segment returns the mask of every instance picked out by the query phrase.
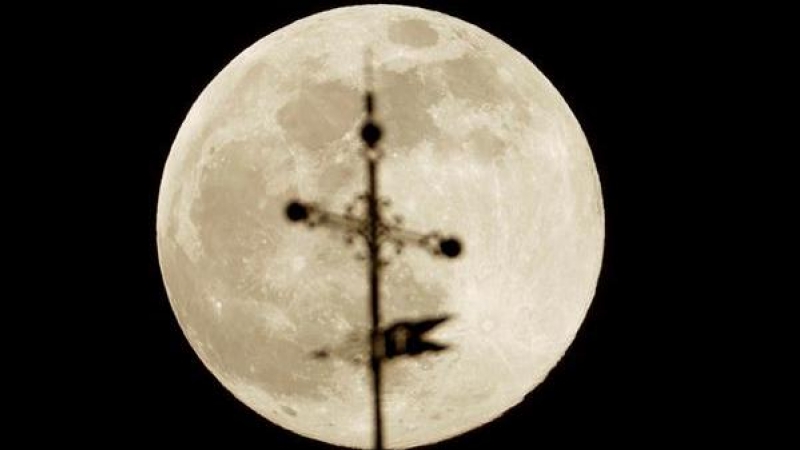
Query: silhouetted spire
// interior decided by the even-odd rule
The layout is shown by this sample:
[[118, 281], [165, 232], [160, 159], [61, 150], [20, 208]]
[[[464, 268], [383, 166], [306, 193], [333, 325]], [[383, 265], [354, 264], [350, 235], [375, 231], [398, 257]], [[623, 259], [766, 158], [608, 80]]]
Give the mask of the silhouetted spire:
[[[344, 231], [346, 243], [353, 243], [358, 236], [363, 239], [367, 252], [371, 323], [370, 342], [370, 365], [373, 377], [375, 420], [375, 450], [383, 450], [383, 433], [381, 399], [382, 391], [382, 364], [384, 360], [404, 356], [414, 356], [428, 352], [438, 352], [447, 349], [446, 345], [425, 340], [425, 334], [447, 320], [448, 316], [425, 318], [415, 321], [399, 321], [385, 328], [381, 327], [380, 306], [380, 274], [388, 262], [387, 256], [382, 254], [382, 245], [388, 243], [394, 246], [398, 255], [405, 245], [413, 245], [429, 251], [432, 255], [454, 258], [462, 254], [462, 243], [456, 238], [443, 236], [437, 232], [420, 233], [401, 227], [403, 217], [396, 215], [389, 221], [382, 219], [390, 204], [390, 200], [379, 196], [378, 167], [380, 156], [379, 145], [383, 132], [375, 117], [377, 107], [373, 83], [372, 51], [367, 49], [364, 60], [364, 81], [365, 85], [364, 102], [365, 117], [361, 130], [367, 174], [367, 190], [358, 196], [347, 206], [344, 214], [336, 214], [320, 208], [316, 204], [294, 199], [286, 205], [285, 214], [290, 221], [304, 223], [310, 227], [321, 226]], [[332, 355], [331, 350], [324, 349], [313, 352], [312, 356], [317, 359], [325, 359]]]

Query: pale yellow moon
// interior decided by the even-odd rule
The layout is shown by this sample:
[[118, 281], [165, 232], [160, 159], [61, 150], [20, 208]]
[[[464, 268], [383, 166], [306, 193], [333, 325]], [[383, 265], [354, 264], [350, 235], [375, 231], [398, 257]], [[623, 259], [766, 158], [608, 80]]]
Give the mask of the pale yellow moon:
[[436, 331], [434, 339], [454, 346], [444, 353], [388, 362], [385, 369], [385, 438], [389, 447], [400, 448], [432, 443], [463, 433], [501, 415], [542, 382], [572, 342], [594, 295], [603, 253], [604, 215], [600, 185], [589, 146], [575, 117], [555, 88], [525, 57], [483, 30], [453, 17], [417, 8], [384, 5], [342, 8], [311, 16], [272, 33], [241, 53], [214, 78], [191, 108], [175, 140], [164, 170], [158, 205], [157, 234], [160, 262], [171, 305], [189, 342], [210, 371], [241, 401], [275, 424], [305, 436], [343, 446], [370, 447], [372, 440], [371, 394], [367, 367], [336, 357], [321, 361], [310, 356], [316, 349], [336, 347], [341, 355], [367, 351], [350, 340], [369, 329], [366, 266], [335, 232], [290, 225], [283, 212], [288, 200], [302, 198], [338, 212], [365, 187], [359, 128], [364, 116], [362, 109], [364, 51], [369, 47], [373, 55], [378, 114], [385, 131], [381, 189], [393, 202], [390, 212], [403, 215], [409, 228], [454, 233], [465, 243], [464, 256], [448, 262], [411, 248], [395, 259], [384, 273], [383, 310], [385, 322], [449, 313], [456, 317]]

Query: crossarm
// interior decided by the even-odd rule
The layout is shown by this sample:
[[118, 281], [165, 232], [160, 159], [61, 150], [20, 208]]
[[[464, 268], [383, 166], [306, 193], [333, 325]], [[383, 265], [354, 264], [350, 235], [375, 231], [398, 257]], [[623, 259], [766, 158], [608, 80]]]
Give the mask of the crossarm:
[[[379, 226], [380, 241], [387, 241], [399, 246], [411, 245], [421, 248], [436, 256], [442, 256], [453, 258], [458, 257], [462, 250], [461, 243], [457, 238], [450, 236], [444, 236], [437, 232], [424, 233], [406, 229], [398, 225], [389, 225], [382, 222]], [[324, 226], [329, 228], [343, 231], [347, 233], [357, 234], [367, 238], [368, 232], [368, 222], [364, 219], [349, 215], [330, 212], [320, 208], [316, 204], [293, 201], [288, 204], [286, 211], [287, 217], [293, 222], [305, 222], [309, 227]]]

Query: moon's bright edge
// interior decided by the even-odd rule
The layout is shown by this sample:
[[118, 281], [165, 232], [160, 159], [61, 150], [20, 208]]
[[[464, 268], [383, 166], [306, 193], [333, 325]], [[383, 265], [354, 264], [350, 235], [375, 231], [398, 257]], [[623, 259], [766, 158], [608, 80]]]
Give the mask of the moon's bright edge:
[[[309, 199], [337, 212], [365, 187], [358, 131], [362, 120], [363, 60], [367, 47], [373, 52], [378, 117], [384, 126], [381, 190], [394, 201], [390, 212], [403, 215], [409, 229], [453, 232], [465, 242], [466, 254], [451, 263], [411, 249], [393, 260], [383, 277], [383, 313], [385, 322], [448, 313], [456, 317], [434, 335], [454, 348], [441, 354], [389, 362], [385, 371], [386, 444], [394, 448], [433, 443], [470, 430], [499, 416], [542, 382], [572, 342], [593, 298], [602, 258], [605, 224], [601, 191], [591, 152], [577, 121], [556, 89], [525, 57], [485, 31], [447, 15], [416, 8], [378, 5], [335, 9], [300, 20], [265, 37], [240, 54], [217, 75], [192, 106], [172, 146], [163, 175], [158, 204], [157, 235], [160, 263], [171, 305], [189, 342], [210, 371], [240, 400], [272, 422], [303, 435], [338, 445], [366, 448], [371, 444], [372, 415], [367, 367], [343, 361], [366, 349], [354, 336], [363, 335], [369, 323], [365, 266], [337, 233], [289, 225], [282, 214], [288, 199]], [[314, 360], [310, 353], [324, 347], [336, 347], [340, 359]]]

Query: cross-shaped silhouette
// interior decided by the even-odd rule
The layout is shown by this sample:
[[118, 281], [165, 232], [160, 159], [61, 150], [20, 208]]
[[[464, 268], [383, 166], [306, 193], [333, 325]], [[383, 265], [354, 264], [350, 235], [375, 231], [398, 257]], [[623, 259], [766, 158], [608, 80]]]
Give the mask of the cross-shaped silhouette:
[[[368, 180], [367, 190], [346, 207], [344, 215], [326, 211], [316, 204], [293, 200], [286, 207], [286, 215], [292, 222], [304, 222], [310, 227], [322, 226], [344, 231], [347, 243], [353, 243], [357, 237], [362, 237], [368, 251], [369, 285], [371, 319], [370, 346], [371, 352], [370, 363], [373, 385], [375, 417], [375, 450], [383, 450], [383, 434], [381, 401], [382, 383], [382, 361], [402, 356], [415, 356], [422, 353], [446, 350], [445, 345], [425, 340], [425, 333], [447, 320], [449, 316], [434, 317], [416, 321], [397, 322], [385, 328], [381, 328], [380, 301], [380, 291], [381, 271], [386, 267], [386, 261], [381, 255], [382, 246], [387, 243], [392, 244], [399, 255], [406, 245], [413, 245], [429, 251], [432, 255], [454, 258], [461, 254], [462, 244], [457, 238], [443, 235], [437, 232], [419, 233], [402, 227], [402, 218], [398, 216], [393, 217], [391, 223], [384, 221], [382, 210], [390, 205], [389, 199], [379, 197], [378, 167], [382, 154], [379, 144], [383, 132], [374, 117], [376, 102], [371, 87], [371, 66], [367, 60], [366, 68], [365, 121], [361, 129]], [[356, 213], [359, 204], [367, 210], [361, 216]], [[327, 357], [327, 352], [316, 352], [316, 357]]]

